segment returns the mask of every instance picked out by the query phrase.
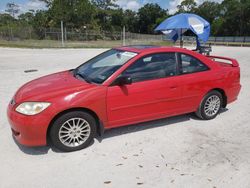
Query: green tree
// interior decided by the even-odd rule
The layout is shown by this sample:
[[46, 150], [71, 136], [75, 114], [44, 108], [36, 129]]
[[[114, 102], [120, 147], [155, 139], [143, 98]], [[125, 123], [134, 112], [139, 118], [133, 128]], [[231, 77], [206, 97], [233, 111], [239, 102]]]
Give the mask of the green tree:
[[115, 9], [111, 11], [111, 25], [113, 26], [113, 30], [117, 31], [121, 31], [122, 27], [124, 24], [124, 14], [122, 9], [120, 7], [119, 9]]
[[197, 3], [193, 0], [185, 0], [183, 1], [182, 1], [180, 5], [177, 5], [177, 13], [189, 13], [194, 12], [196, 7], [197, 7]]
[[[85, 25], [88, 29], [103, 30], [112, 32], [115, 31], [120, 31], [125, 24], [127, 32], [153, 33], [156, 26], [169, 16], [168, 11], [161, 8], [159, 5], [150, 3], [143, 6], [137, 12], [130, 10], [122, 10], [116, 3], [117, 0], [39, 0], [46, 3], [47, 7], [47, 10], [37, 11], [38, 12], [30, 11], [17, 16], [19, 9], [15, 3], [9, 3], [6, 11], [10, 14], [0, 14], [0, 26], [2, 29], [11, 28], [14, 30], [19, 27], [24, 27], [31, 26], [42, 39], [44, 36], [44, 28], [55, 27], [60, 28], [60, 21], [62, 20], [67, 28], [80, 31], [85, 29]], [[211, 30], [213, 35], [229, 36], [245, 36], [250, 35], [250, 0], [224, 0], [220, 3], [212, 2], [208, 0], [197, 6], [196, 1], [194, 0], [184, 0], [177, 7], [177, 13], [187, 12], [188, 13], [195, 13], [208, 20], [211, 24]]]
[[166, 18], [168, 14], [168, 11], [161, 8], [158, 4], [154, 4], [150, 3], [145, 5], [138, 10], [138, 28], [140, 33], [153, 33], [154, 31], [154, 29], [157, 25], [157, 20], [160, 18]]
[[[123, 18], [121, 17], [123, 14], [121, 9], [118, 9], [119, 5], [115, 4], [116, 0], [92, 0], [92, 1], [95, 6], [97, 11], [96, 12], [95, 18], [98, 24], [102, 30], [111, 31], [111, 32], [116, 28], [117, 30], [118, 25], [117, 25], [119, 21], [120, 23], [120, 28]], [[112, 25], [112, 23], [115, 23], [115, 25]], [[117, 18], [115, 17], [118, 16]]]
[[34, 11], [30, 11], [25, 13], [24, 13], [18, 16], [19, 21], [24, 24], [27, 25], [32, 25], [34, 17]]
[[220, 14], [220, 8], [221, 8], [219, 3], [207, 1], [204, 2], [195, 9], [195, 13], [204, 18], [210, 23], [211, 23], [218, 18], [219, 18]]
[[55, 27], [59, 27], [61, 21], [64, 21], [67, 26], [74, 28], [80, 28], [87, 25], [91, 25], [93, 21], [94, 23], [95, 8], [93, 4], [91, 4], [89, 0], [53, 0], [55, 1], [48, 2], [47, 6], [49, 7], [48, 12], [50, 20], [50, 24]]
[[39, 11], [37, 11], [32, 21], [32, 24], [31, 24], [37, 35], [40, 39], [43, 39], [45, 37], [44, 34], [44, 29], [50, 27], [49, 22], [50, 24], [49, 19], [49, 15], [47, 11], [41, 10]]
[[211, 29], [211, 35], [215, 36], [219, 36], [222, 35], [223, 31], [223, 29], [224, 19], [221, 17], [220, 17], [216, 19], [212, 22]]
[[242, 22], [245, 20], [242, 20], [242, 5], [240, 1], [238, 0], [224, 0], [221, 4], [221, 16], [223, 19], [222, 27], [223, 29], [220, 34], [222, 35], [229, 36], [237, 36], [242, 35]]
[[10, 15], [6, 13], [2, 14], [0, 14], [0, 26], [6, 26], [10, 23], [14, 23], [15, 21], [15, 19]]
[[243, 0], [239, 1], [241, 2], [241, 23], [242, 31], [241, 35], [248, 36], [250, 36], [250, 0]]
[[138, 32], [138, 17], [137, 13], [131, 10], [125, 10], [124, 13], [123, 18], [124, 16], [124, 24], [126, 28], [127, 31], [132, 32]]
[[221, 16], [221, 7], [219, 3], [208, 1], [206, 1], [204, 2], [196, 8], [194, 12], [198, 15], [202, 17], [208, 21], [211, 25], [211, 34], [214, 35], [218, 35], [221, 31], [221, 27], [223, 22], [223, 18], [219, 17]]

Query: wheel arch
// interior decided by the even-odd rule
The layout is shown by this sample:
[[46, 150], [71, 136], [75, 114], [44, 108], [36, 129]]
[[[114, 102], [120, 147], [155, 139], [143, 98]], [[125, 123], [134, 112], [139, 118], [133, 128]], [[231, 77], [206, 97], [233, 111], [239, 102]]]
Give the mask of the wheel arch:
[[50, 142], [49, 133], [51, 128], [53, 124], [58, 118], [64, 114], [75, 111], [79, 111], [86, 112], [93, 116], [95, 118], [97, 126], [96, 129], [97, 127], [97, 132], [100, 136], [102, 135], [104, 131], [104, 127], [100, 119], [96, 113], [92, 110], [91, 110], [87, 108], [80, 107], [76, 108], [73, 108], [67, 109], [63, 111], [60, 112], [54, 116], [52, 120], [51, 120], [47, 129], [46, 136], [46, 140], [48, 144]]

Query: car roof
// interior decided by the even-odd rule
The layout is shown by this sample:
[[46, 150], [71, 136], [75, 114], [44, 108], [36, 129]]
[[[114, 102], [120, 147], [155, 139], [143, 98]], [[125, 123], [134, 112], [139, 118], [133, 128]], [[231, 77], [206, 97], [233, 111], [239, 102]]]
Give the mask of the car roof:
[[185, 52], [189, 51], [189, 50], [181, 48], [175, 47], [163, 46], [147, 45], [132, 45], [130, 46], [126, 46], [115, 48], [116, 49], [120, 50], [133, 52], [138, 53], [156, 52], [167, 51], [178, 51], [180, 52], [187, 51]]

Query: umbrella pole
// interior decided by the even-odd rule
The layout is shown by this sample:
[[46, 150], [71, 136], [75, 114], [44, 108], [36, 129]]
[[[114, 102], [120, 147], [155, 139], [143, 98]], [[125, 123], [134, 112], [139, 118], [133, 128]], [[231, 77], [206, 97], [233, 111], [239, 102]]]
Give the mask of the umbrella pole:
[[182, 34], [182, 30], [181, 28], [180, 35], [180, 47], [183, 48], [183, 43]]

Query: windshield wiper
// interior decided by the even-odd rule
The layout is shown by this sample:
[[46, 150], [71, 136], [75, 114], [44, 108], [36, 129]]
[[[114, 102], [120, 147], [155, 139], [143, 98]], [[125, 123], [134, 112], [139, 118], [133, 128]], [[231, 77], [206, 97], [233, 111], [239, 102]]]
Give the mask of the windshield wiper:
[[73, 72], [74, 73], [74, 77], [78, 77], [77, 76], [82, 78], [83, 79], [88, 83], [92, 83], [92, 81], [88, 78], [89, 77], [81, 73], [80, 74], [76, 68]]

